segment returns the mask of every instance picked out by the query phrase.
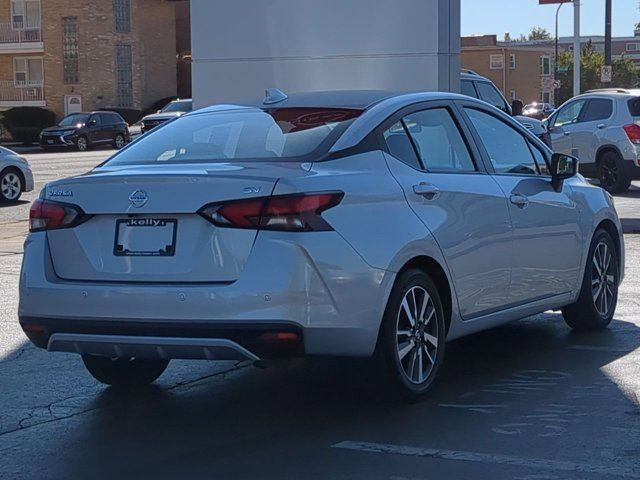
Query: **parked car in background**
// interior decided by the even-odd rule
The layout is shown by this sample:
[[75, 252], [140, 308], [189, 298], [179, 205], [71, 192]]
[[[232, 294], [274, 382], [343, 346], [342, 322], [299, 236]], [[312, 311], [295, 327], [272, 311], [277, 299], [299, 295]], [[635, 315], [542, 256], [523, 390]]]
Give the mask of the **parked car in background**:
[[11, 150], [0, 146], [0, 202], [5, 203], [10, 203], [18, 201], [23, 192], [33, 191], [34, 183], [33, 175], [27, 160]]
[[167, 121], [181, 116], [188, 112], [192, 111], [192, 99], [178, 99], [168, 103], [168, 104], [156, 113], [148, 115], [142, 118], [141, 123], [141, 131], [143, 134]]
[[543, 120], [550, 116], [553, 113], [554, 109], [549, 103], [543, 103], [533, 102], [533, 103], [525, 105], [523, 109], [523, 116], [534, 118], [539, 120]]
[[640, 179], [640, 90], [616, 89], [605, 89], [591, 91], [573, 98], [566, 102], [546, 121], [551, 138], [554, 151], [574, 155], [580, 159], [580, 172], [586, 177], [599, 179], [602, 187], [611, 193], [622, 193], [628, 189], [632, 180]]
[[194, 112], [154, 129], [89, 173], [49, 183], [32, 207], [20, 282], [19, 320], [25, 333], [39, 348], [81, 354], [86, 367], [99, 382], [126, 387], [155, 381], [172, 358], [253, 360], [314, 355], [377, 357], [381, 384], [407, 397], [427, 393], [444, 359], [446, 341], [551, 309], [561, 309], [567, 323], [575, 329], [603, 329], [612, 321], [624, 268], [624, 246], [621, 226], [610, 195], [576, 175], [577, 159], [554, 153], [512, 117], [482, 101], [451, 93], [390, 94], [382, 91], [311, 92], [288, 97], [283, 92], [270, 92], [264, 102], [248, 106], [215, 106]]
[[130, 137], [127, 124], [118, 113], [107, 111], [97, 111], [93, 112], [74, 113], [66, 116], [55, 126], [45, 128], [40, 135], [40, 146], [46, 150], [63, 147], [74, 147], [81, 151], [85, 151], [93, 147], [103, 145], [110, 145], [118, 149], [122, 148], [130, 141]]
[[540, 120], [522, 115], [523, 105], [520, 100], [514, 100], [510, 106], [507, 101], [499, 90], [490, 79], [486, 78], [471, 70], [464, 69], [461, 73], [461, 93], [471, 97], [480, 99], [490, 104], [512, 116], [535, 135], [543, 141], [546, 145], [551, 146], [551, 141], [546, 127]]

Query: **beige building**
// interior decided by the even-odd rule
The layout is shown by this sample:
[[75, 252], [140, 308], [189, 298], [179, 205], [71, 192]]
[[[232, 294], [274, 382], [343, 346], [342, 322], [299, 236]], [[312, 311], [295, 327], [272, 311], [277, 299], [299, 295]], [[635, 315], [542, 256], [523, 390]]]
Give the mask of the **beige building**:
[[176, 34], [175, 3], [165, 0], [0, 0], [0, 111], [16, 106], [36, 106], [48, 108], [60, 116], [70, 112], [110, 107], [144, 109], [158, 99], [176, 95]]
[[495, 34], [475, 37], [462, 37], [461, 63], [463, 68], [473, 70], [482, 75], [491, 79], [509, 100], [520, 99], [526, 104], [536, 101], [554, 104], [554, 96], [553, 47], [546, 45], [511, 45], [498, 42]]

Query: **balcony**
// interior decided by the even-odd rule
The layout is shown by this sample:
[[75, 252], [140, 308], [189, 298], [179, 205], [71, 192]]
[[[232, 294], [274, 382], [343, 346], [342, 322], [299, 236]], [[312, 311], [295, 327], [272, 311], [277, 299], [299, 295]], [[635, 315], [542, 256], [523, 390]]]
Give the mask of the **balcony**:
[[43, 47], [40, 22], [8, 23], [0, 23], [0, 53], [39, 53], [43, 52]]
[[20, 106], [28, 106], [43, 107], [47, 105], [44, 99], [44, 89], [42, 83], [19, 83], [12, 81], [0, 81], [0, 109], [5, 109]]

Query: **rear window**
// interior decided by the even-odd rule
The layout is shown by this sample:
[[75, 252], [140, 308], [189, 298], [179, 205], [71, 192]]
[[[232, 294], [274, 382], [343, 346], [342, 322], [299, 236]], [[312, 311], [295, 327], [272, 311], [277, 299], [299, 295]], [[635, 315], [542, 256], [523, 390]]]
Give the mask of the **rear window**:
[[638, 97], [629, 100], [628, 104], [630, 115], [636, 117], [640, 117], [640, 97]]
[[272, 109], [247, 109], [205, 113], [186, 116], [167, 123], [150, 132], [107, 161], [104, 165], [131, 165], [165, 163], [222, 163], [230, 161], [305, 161], [314, 160], [326, 153], [353, 120], [361, 114], [362, 110], [326, 108], [278, 108]]
[[608, 99], [600, 99], [596, 98], [589, 101], [587, 105], [581, 121], [586, 122], [602, 120], [607, 119], [613, 114], [613, 101]]

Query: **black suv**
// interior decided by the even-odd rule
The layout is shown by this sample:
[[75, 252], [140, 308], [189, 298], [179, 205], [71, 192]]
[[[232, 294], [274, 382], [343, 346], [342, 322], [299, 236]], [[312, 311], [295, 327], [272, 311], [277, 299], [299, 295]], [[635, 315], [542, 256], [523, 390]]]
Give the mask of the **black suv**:
[[130, 140], [128, 125], [118, 113], [105, 111], [73, 113], [66, 116], [55, 126], [44, 129], [40, 135], [40, 146], [46, 150], [58, 147], [74, 147], [81, 151], [85, 151], [95, 146], [109, 144], [118, 149], [124, 147]]

